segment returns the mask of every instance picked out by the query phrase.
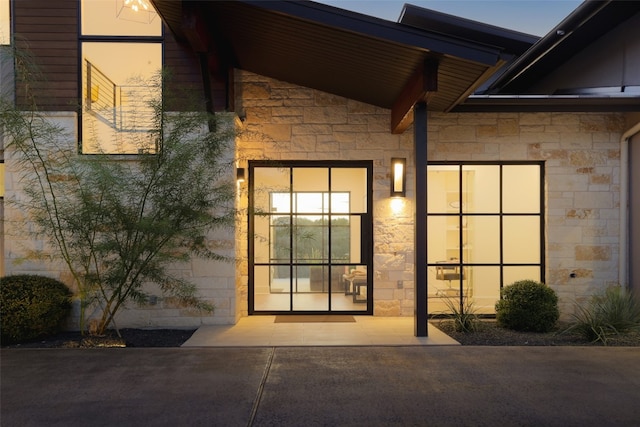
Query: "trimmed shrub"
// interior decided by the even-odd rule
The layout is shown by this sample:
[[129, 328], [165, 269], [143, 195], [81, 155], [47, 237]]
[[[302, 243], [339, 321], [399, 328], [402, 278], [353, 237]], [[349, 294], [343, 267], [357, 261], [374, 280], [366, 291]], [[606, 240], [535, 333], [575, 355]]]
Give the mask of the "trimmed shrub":
[[496, 303], [496, 319], [499, 326], [518, 331], [547, 332], [553, 329], [559, 317], [558, 298], [555, 292], [545, 284], [531, 280], [521, 280], [503, 288], [501, 292], [502, 299]]
[[62, 329], [63, 323], [69, 315], [71, 307], [71, 291], [61, 282], [51, 278], [34, 275], [16, 275], [0, 278], [0, 327], [2, 343], [19, 342], [57, 333]]

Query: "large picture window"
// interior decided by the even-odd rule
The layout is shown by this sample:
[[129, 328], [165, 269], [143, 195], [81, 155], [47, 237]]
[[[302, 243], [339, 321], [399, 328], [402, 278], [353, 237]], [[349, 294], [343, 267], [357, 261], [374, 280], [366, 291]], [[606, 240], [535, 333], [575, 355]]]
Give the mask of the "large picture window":
[[149, 132], [155, 125], [153, 104], [158, 105], [162, 95], [159, 78], [162, 65], [162, 23], [148, 0], [128, 0], [96, 1], [82, 0], [81, 38], [82, 61], [81, 66], [82, 91], [81, 150], [82, 154], [129, 154], [152, 153], [157, 150], [155, 137]]
[[438, 164], [434, 162], [427, 166], [427, 239], [429, 306], [430, 315], [447, 311], [447, 302], [454, 302], [464, 308], [471, 304], [478, 313], [493, 315], [495, 303], [500, 297], [501, 288], [518, 280], [526, 279], [544, 281], [544, 250], [543, 165], [539, 163], [482, 163]]

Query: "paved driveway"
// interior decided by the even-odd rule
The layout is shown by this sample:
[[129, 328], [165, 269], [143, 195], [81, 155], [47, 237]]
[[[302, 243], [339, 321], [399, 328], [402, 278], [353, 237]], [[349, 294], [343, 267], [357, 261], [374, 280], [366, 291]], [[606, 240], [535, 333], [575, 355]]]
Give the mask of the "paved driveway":
[[396, 347], [296, 347], [125, 349], [6, 349], [1, 351], [1, 426], [410, 426], [640, 426], [640, 348], [566, 347], [534, 347], [400, 346]]

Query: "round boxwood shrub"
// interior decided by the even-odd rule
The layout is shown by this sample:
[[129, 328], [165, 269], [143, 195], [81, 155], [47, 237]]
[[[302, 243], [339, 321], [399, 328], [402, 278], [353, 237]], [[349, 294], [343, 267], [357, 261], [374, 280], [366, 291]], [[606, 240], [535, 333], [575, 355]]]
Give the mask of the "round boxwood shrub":
[[0, 278], [0, 327], [2, 343], [19, 342], [56, 333], [62, 329], [63, 323], [69, 315], [71, 307], [71, 292], [62, 282], [48, 277], [33, 275], [14, 275]]
[[503, 288], [501, 292], [502, 299], [496, 303], [496, 317], [498, 325], [510, 329], [520, 331], [548, 332], [555, 326], [559, 317], [558, 298], [555, 292], [545, 284], [531, 280], [521, 280]]

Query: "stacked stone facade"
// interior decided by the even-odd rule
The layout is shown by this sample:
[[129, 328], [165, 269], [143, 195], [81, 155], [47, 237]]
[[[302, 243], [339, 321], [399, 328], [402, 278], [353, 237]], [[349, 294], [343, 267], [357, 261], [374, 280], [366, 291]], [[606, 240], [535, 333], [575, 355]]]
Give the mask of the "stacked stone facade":
[[[574, 303], [618, 283], [620, 228], [620, 138], [625, 129], [623, 115], [591, 113], [430, 113], [428, 120], [428, 159], [434, 161], [544, 161], [545, 181], [545, 281], [560, 295], [561, 311], [565, 317], [574, 310]], [[355, 101], [242, 71], [236, 71], [236, 104], [238, 133], [235, 148], [237, 166], [247, 168], [247, 160], [370, 160], [373, 164], [373, 280], [374, 316], [414, 316], [414, 183], [413, 133], [411, 128], [399, 136], [390, 133], [390, 111]], [[247, 211], [247, 183], [238, 184], [238, 205], [240, 212], [235, 233], [211, 237], [214, 244], [237, 256], [236, 264], [197, 261], [177, 267], [182, 275], [197, 284], [201, 296], [216, 306], [215, 314], [205, 316], [158, 294], [147, 307], [130, 306], [118, 320], [118, 327], [184, 327], [205, 324], [233, 324], [248, 313]], [[44, 242], [29, 241], [12, 226], [20, 221], [20, 213], [6, 206], [5, 274], [28, 273], [44, 274], [71, 282], [63, 266], [32, 262], [15, 263], [28, 248], [43, 248]], [[393, 199], [389, 194], [391, 157], [407, 158], [407, 198]], [[6, 198], [19, 197], [21, 185], [9, 150], [6, 154]], [[50, 116], [70, 131], [70, 144], [75, 144], [76, 114], [64, 113]]]
[[[546, 282], [558, 293], [563, 316], [573, 311], [574, 303], [618, 282], [618, 266], [620, 231], [620, 138], [625, 128], [624, 116], [617, 114], [581, 113], [430, 113], [428, 121], [428, 160], [475, 161], [544, 161], [545, 179], [545, 212]], [[372, 160], [374, 164], [373, 200], [374, 204], [374, 316], [412, 316], [414, 304], [414, 237], [413, 200], [415, 196], [412, 171], [414, 166], [412, 128], [401, 135], [390, 134], [390, 111], [246, 72], [237, 72], [236, 100], [244, 134], [237, 141], [238, 156], [242, 163], [248, 159], [343, 160]], [[407, 198], [399, 201], [389, 198], [389, 166], [391, 157], [407, 157], [409, 170]], [[237, 273], [246, 278], [246, 268]], [[398, 289], [397, 280], [403, 280], [403, 287]]]

